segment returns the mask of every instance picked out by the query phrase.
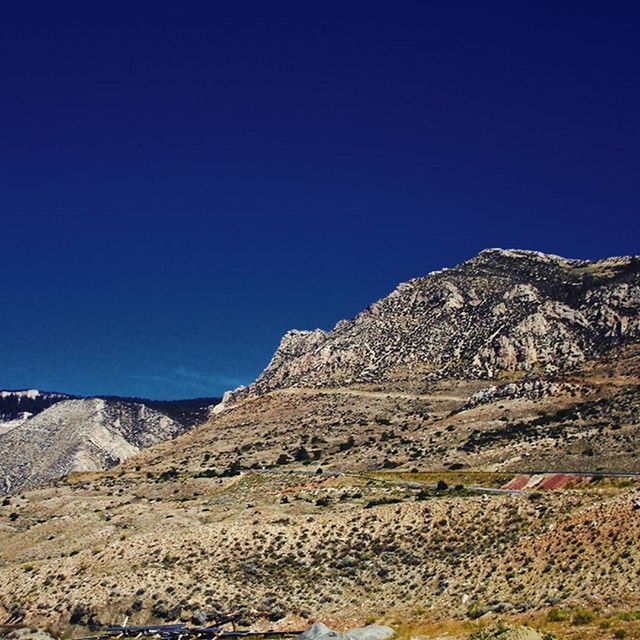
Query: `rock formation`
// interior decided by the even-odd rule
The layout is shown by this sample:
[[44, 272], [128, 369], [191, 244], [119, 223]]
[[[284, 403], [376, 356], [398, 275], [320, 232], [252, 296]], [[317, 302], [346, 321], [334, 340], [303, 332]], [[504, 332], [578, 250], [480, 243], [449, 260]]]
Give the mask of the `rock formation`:
[[227, 396], [226, 404], [247, 396], [263, 394], [278, 388], [340, 386], [402, 378], [419, 378], [426, 381], [455, 377], [491, 379], [511, 371], [551, 373], [568, 370], [623, 343], [636, 340], [640, 335], [640, 259], [636, 257], [611, 258], [598, 261], [572, 260], [531, 251], [490, 249], [454, 268], [432, 273], [399, 285], [390, 295], [372, 305], [353, 319], [339, 322], [332, 331], [290, 331], [283, 338], [271, 362], [254, 384]]

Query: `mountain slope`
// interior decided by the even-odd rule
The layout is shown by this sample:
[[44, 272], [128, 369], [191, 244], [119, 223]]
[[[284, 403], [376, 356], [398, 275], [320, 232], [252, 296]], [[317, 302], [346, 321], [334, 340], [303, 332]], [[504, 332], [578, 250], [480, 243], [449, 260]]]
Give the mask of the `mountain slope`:
[[47, 482], [72, 472], [105, 469], [120, 463], [144, 448], [184, 433], [184, 427], [167, 416], [140, 404], [94, 398], [59, 402], [11, 430], [0, 435], [0, 491], [5, 493]]
[[637, 471], [640, 442], [640, 260], [635, 257], [611, 258], [595, 262], [572, 260], [526, 251], [487, 250], [462, 265], [407, 282], [351, 320], [339, 322], [333, 331], [293, 332], [286, 335], [268, 367], [253, 385], [227, 394], [208, 423], [169, 445], [155, 448], [143, 455], [144, 464], [162, 469], [170, 464], [196, 473], [278, 465], [312, 464], [339, 471], [400, 467], [432, 470], [450, 467], [611, 471]]
[[453, 377], [474, 378], [495, 378], [505, 371], [539, 371], [550, 373], [566, 370], [605, 353], [614, 346], [640, 338], [640, 259], [636, 257], [611, 258], [595, 262], [568, 259], [529, 251], [491, 249], [458, 266], [401, 284], [388, 296], [368, 308], [352, 320], [340, 321], [332, 331], [292, 331], [285, 335], [271, 362], [254, 384], [227, 397], [228, 401], [281, 388], [298, 386], [307, 387], [341, 386], [359, 383], [421, 382]]

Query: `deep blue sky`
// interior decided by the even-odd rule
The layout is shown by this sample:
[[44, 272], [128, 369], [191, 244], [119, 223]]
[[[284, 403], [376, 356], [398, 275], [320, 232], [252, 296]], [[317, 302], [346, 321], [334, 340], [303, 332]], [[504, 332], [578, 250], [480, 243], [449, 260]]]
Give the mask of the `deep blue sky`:
[[640, 172], [640, 20], [633, 3], [491, 2], [271, 2], [42, 3], [4, 5], [0, 31], [0, 388], [37, 387], [83, 393], [129, 394], [165, 398], [218, 394], [258, 375], [287, 328], [328, 328], [386, 294], [399, 282], [463, 260], [485, 247], [499, 246], [537, 249], [586, 259], [639, 252]]

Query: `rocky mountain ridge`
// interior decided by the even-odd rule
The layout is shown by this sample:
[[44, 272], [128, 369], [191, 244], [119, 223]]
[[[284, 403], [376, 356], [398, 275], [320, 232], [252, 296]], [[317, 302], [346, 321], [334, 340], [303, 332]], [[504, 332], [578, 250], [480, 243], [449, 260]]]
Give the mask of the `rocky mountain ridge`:
[[13, 429], [0, 435], [0, 458], [2, 462], [0, 492], [6, 493], [56, 479], [75, 471], [89, 471], [109, 468], [138, 453], [141, 449], [176, 436], [185, 431], [180, 425], [164, 415], [142, 405], [93, 398], [67, 400], [57, 403]]
[[446, 378], [496, 379], [506, 372], [562, 372], [605, 353], [611, 348], [640, 338], [640, 257], [616, 257], [595, 261], [567, 259], [534, 251], [490, 249], [455, 267], [435, 272], [399, 285], [392, 293], [364, 310], [355, 319], [339, 321], [332, 331], [288, 331], [269, 364], [253, 385], [226, 395], [225, 406], [247, 396], [260, 395], [279, 388], [339, 386], [416, 379], [426, 382]]

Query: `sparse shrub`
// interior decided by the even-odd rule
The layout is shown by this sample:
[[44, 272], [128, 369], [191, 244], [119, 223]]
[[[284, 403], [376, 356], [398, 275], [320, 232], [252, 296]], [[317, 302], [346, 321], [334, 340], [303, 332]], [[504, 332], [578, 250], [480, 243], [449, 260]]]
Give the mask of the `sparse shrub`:
[[197, 478], [208, 478], [217, 477], [217, 471], [214, 469], [206, 469], [199, 472], [194, 476]]
[[478, 619], [490, 610], [486, 607], [482, 606], [478, 604], [473, 604], [467, 609], [467, 614], [470, 619]]
[[167, 481], [175, 479], [178, 475], [178, 473], [176, 469], [175, 468], [171, 468], [167, 470], [162, 472], [158, 477], [158, 481], [160, 482]]
[[349, 436], [349, 437], [346, 442], [342, 443], [339, 444], [339, 450], [341, 451], [345, 451], [351, 448], [355, 445], [355, 441], [353, 437], [354, 436]]
[[567, 612], [561, 610], [556, 608], [549, 610], [547, 617], [548, 622], [561, 622], [567, 619], [568, 615]]
[[365, 506], [365, 508], [370, 508], [383, 505], [400, 503], [402, 500], [398, 498], [381, 498], [375, 499], [369, 501]]
[[595, 619], [595, 613], [586, 609], [578, 609], [574, 614], [571, 622], [575, 626], [581, 626], [586, 625], [592, 623]]
[[296, 451], [294, 455], [295, 460], [299, 462], [301, 462], [308, 461], [310, 457], [308, 452], [306, 448], [304, 446], [300, 446]]

